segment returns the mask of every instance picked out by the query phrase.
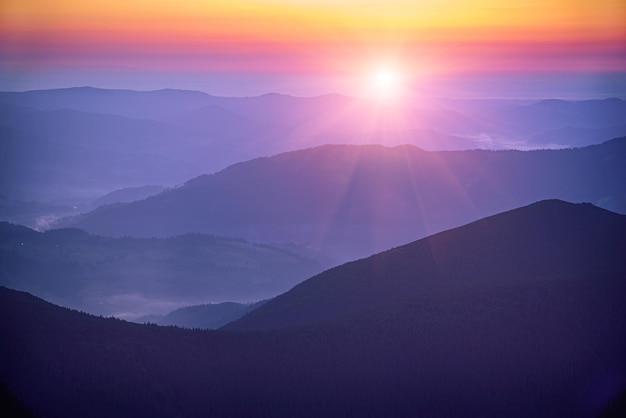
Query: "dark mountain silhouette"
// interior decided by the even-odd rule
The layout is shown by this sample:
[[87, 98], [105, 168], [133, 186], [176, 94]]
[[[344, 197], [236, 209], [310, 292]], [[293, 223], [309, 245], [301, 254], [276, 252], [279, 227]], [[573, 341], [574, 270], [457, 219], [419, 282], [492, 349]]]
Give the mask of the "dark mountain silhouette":
[[25, 405], [16, 398], [4, 384], [0, 384], [0, 409], [3, 413], [3, 415], [13, 418], [36, 418], [28, 409]]
[[626, 387], [617, 395], [610, 400], [607, 406], [603, 408], [598, 418], [619, 418], [623, 416], [626, 412]]
[[20, 226], [0, 222], [0, 284], [27, 291], [59, 304], [97, 314], [134, 318], [145, 314], [163, 314], [181, 306], [228, 300], [247, 302], [275, 296], [328, 266], [330, 262], [311, 251], [294, 246], [253, 244], [239, 239], [232, 239], [196, 234], [189, 234], [167, 239], [113, 239], [94, 236], [77, 229], [54, 230], [41, 233]]
[[498, 151], [426, 152], [411, 146], [386, 147], [380, 146], [326, 146], [257, 159], [234, 165], [213, 175], [200, 176], [179, 187], [139, 202], [100, 209], [64, 223], [98, 234], [117, 236], [168, 236], [194, 231], [224, 236], [236, 236], [259, 242], [295, 242], [338, 253], [345, 260], [369, 254], [486, 216], [542, 199], [558, 198], [576, 202], [587, 201], [626, 214], [626, 184], [620, 180], [626, 176], [626, 137], [600, 145], [571, 150], [519, 151]]
[[[184, 330], [172, 327], [147, 326], [94, 317], [54, 306], [27, 294], [0, 287], [0, 337], [5, 344], [0, 344], [0, 379], [15, 399], [40, 416], [261, 417], [409, 417], [422, 416], [593, 417], [602, 412], [615, 414], [626, 382], [626, 308], [624, 304], [626, 229], [625, 217], [585, 204], [545, 201], [496, 216], [329, 271], [310, 280], [256, 310], [231, 326], [238, 332]], [[277, 307], [296, 318], [290, 325], [273, 314]], [[251, 319], [257, 321], [254, 332], [240, 331]], [[293, 326], [262, 331], [268, 326]]]
[[165, 326], [175, 326], [193, 329], [217, 329], [240, 318], [246, 314], [263, 305], [267, 300], [251, 303], [221, 302], [223, 303], [197, 305], [180, 308], [160, 317], [149, 319], [145, 321], [141, 318], [137, 318], [134, 322], [142, 323], [147, 322]]
[[626, 278], [626, 264], [622, 261], [626, 251], [626, 216], [606, 211], [589, 204], [573, 204], [555, 200], [548, 200], [479, 220], [367, 258], [336, 267], [302, 283], [226, 328], [236, 330], [276, 328], [322, 322], [326, 320], [346, 319], [356, 314], [362, 314], [377, 308], [401, 305], [416, 298], [441, 297], [447, 293], [502, 286], [522, 289], [546, 284], [569, 286], [568, 281], [616, 279]]

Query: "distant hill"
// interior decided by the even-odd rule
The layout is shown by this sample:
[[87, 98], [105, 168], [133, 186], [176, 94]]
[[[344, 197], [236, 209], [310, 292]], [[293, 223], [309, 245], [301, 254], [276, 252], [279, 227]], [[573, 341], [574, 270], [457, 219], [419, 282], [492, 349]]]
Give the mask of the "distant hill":
[[329, 266], [331, 262], [312, 251], [296, 246], [255, 244], [239, 239], [222, 238], [197, 234], [190, 234], [164, 239], [107, 238], [91, 235], [76, 229], [62, 229], [40, 233], [24, 227], [0, 222], [0, 284], [27, 291], [61, 305], [101, 315], [113, 315], [130, 319], [149, 314], [164, 314], [182, 306], [229, 300], [244, 302], [254, 301], [275, 296]]
[[[547, 146], [558, 147], [563, 147], [567, 145], [570, 147], [582, 147], [595, 144], [597, 143], [597, 138], [616, 138], [626, 136], [626, 125], [620, 125], [603, 128], [583, 128], [565, 127], [554, 130], [541, 133], [532, 137], [532, 142], [538, 144], [543, 144]], [[567, 137], [567, 142], [562, 141]]]
[[226, 328], [236, 330], [278, 328], [348, 318], [375, 308], [402, 303], [413, 298], [440, 296], [447, 292], [504, 286], [531, 287], [546, 282], [567, 287], [570, 280], [601, 280], [606, 276], [615, 279], [626, 277], [626, 264], [622, 261], [626, 251], [626, 216], [613, 213], [588, 204], [573, 204], [555, 200], [548, 200], [479, 220], [367, 258], [336, 267], [302, 283]]
[[65, 109], [80, 110], [86, 112], [122, 116], [135, 119], [165, 120], [174, 116], [178, 113], [183, 113], [211, 103], [211, 96], [201, 92], [193, 91], [167, 89], [154, 91], [138, 91], [111, 89], [104, 89], [89, 87], [74, 87], [68, 88], [19, 92], [0, 92], [0, 102], [12, 105], [28, 107], [44, 111], [51, 111]]
[[213, 173], [239, 161], [326, 144], [376, 144], [393, 145], [410, 144], [426, 150], [508, 149], [564, 148], [600, 143], [625, 134], [626, 102], [619, 99], [576, 101], [549, 100], [545, 101], [418, 99], [387, 106], [374, 102], [334, 94], [305, 98], [276, 94], [268, 94], [256, 97], [218, 97], [199, 92], [178, 90], [138, 91], [78, 87], [65, 89], [0, 93], [0, 192], [17, 200], [49, 202], [51, 197], [63, 196], [65, 206], [71, 201], [89, 202], [110, 190], [152, 184], [176, 185], [200, 174]]
[[166, 189], [164, 186], [154, 185], [149, 185], [147, 186], [141, 186], [128, 188], [118, 189], [106, 194], [106, 195], [100, 197], [92, 202], [92, 207], [97, 207], [110, 204], [121, 203], [128, 203], [134, 201], [140, 200], [159, 193]]
[[337, 253], [346, 260], [367, 255], [486, 216], [543, 199], [557, 198], [575, 202], [590, 202], [621, 213], [626, 211], [626, 142], [626, 137], [599, 145], [569, 150], [427, 152], [412, 146], [385, 147], [381, 146], [325, 146], [258, 159], [234, 165], [216, 174], [200, 176], [179, 187], [139, 202], [100, 209], [76, 218], [66, 220], [62, 225], [75, 226], [97, 234], [116, 236], [169, 236], [189, 232], [201, 232], [224, 236], [235, 236], [258, 242], [294, 242]]
[[0, 188], [6, 195], [24, 199], [26, 195], [41, 200], [62, 196], [91, 200], [105, 191], [148, 184], [159, 184], [174, 185], [195, 176], [223, 167], [221, 163], [216, 164], [215, 155], [219, 155], [223, 162], [234, 163], [242, 157], [252, 158], [256, 153], [223, 152], [224, 142], [230, 140], [208, 132], [201, 133], [163, 121], [135, 119], [117, 115], [90, 113], [81, 110], [65, 109], [44, 111], [0, 104], [3, 117], [0, 121], [0, 128], [3, 132], [3, 140], [0, 146], [3, 162], [1, 170]]
[[27, 294], [0, 287], [0, 379], [13, 397], [36, 415], [72, 417], [97, 416], [136, 417], [207, 416], [240, 417], [413, 417], [418, 416], [441, 417], [595, 417], [604, 412], [616, 414], [626, 386], [626, 307], [623, 302], [625, 288], [626, 217], [585, 204], [544, 201], [472, 223], [329, 271], [307, 281], [227, 327], [235, 331], [198, 331], [126, 323], [118, 320], [98, 318], [54, 306]]
[[13, 199], [4, 196], [0, 196], [0, 219], [14, 223], [25, 225], [38, 230], [43, 229], [48, 229], [62, 217], [74, 216], [81, 213], [78, 208], [68, 205]]
[[[21, 92], [0, 92], [0, 103], [28, 107], [45, 111], [64, 109], [123, 116], [130, 118], [170, 121], [208, 106], [218, 106], [242, 117], [262, 123], [290, 126], [300, 126], [322, 120], [333, 123], [356, 122], [353, 118], [366, 112], [381, 117], [384, 110], [377, 106], [373, 108], [362, 100], [336, 94], [305, 98], [273, 93], [255, 97], [219, 97], [196, 91], [174, 90], [169, 89], [152, 91], [110, 90], [87, 87]], [[405, 121], [405, 128], [433, 129], [451, 135], [503, 134], [508, 133], [538, 132], [567, 126], [592, 128], [622, 125], [626, 115], [626, 101], [614, 98], [574, 101], [549, 99], [540, 101], [437, 99], [419, 98], [393, 107], [393, 112], [402, 114], [399, 120], [411, 114], [414, 119]]]
[[[402, 129], [430, 129], [449, 135], [468, 137], [484, 134], [503, 137], [510, 141], [527, 140], [527, 136], [564, 127], [597, 128], [623, 125], [626, 115], [626, 101], [615, 98], [573, 101], [551, 99], [539, 101], [436, 99], [421, 98], [393, 106], [389, 115], [386, 109], [355, 98], [334, 94], [304, 98], [272, 93], [254, 97], [219, 97], [200, 92], [171, 89], [152, 91], [108, 90], [87, 87], [21, 92], [0, 92], [0, 103], [47, 111], [70, 109], [86, 112], [123, 116], [134, 119], [147, 119], [170, 122], [180, 119], [184, 120], [203, 108], [216, 107], [224, 114], [230, 111], [230, 116], [272, 126], [299, 127], [300, 135], [317, 125], [317, 130], [341, 132], [355, 128], [359, 130], [365, 119], [386, 131], [393, 124]], [[599, 136], [596, 143], [602, 142], [611, 138]], [[236, 129], [241, 126], [228, 124]]]
[[266, 303], [266, 301], [245, 304], [243, 303], [227, 302], [190, 306], [177, 309], [157, 318], [148, 318], [145, 321], [141, 318], [134, 319], [134, 322], [142, 323], [147, 322], [165, 326], [175, 326], [193, 329], [217, 329], [239, 318]]

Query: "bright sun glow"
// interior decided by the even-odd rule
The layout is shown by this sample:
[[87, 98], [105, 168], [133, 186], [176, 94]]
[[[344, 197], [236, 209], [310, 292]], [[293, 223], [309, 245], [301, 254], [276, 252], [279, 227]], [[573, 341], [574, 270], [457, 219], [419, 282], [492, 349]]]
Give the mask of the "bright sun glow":
[[394, 74], [390, 72], [384, 71], [379, 73], [376, 76], [376, 78], [381, 87], [386, 87], [393, 83], [394, 78]]
[[376, 71], [371, 75], [370, 80], [371, 86], [370, 91], [370, 95], [380, 100], [390, 100], [398, 97], [401, 92], [401, 77], [397, 70], [390, 68], [384, 68]]

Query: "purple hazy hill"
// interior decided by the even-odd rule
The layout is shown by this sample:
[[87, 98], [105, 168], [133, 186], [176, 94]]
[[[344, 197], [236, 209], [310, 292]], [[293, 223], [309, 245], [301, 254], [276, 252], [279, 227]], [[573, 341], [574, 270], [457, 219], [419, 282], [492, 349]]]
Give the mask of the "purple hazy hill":
[[0, 221], [0, 285], [30, 292], [51, 302], [90, 313], [131, 319], [150, 314], [164, 314], [179, 307], [213, 302], [232, 301], [249, 302], [272, 297], [289, 289], [303, 280], [329, 267], [330, 261], [309, 250], [297, 246], [256, 244], [237, 239], [197, 234], [190, 234], [164, 239], [107, 238], [91, 235], [76, 229], [62, 229], [39, 232], [20, 226]]
[[387, 105], [378, 102], [333, 94], [307, 98], [276, 94], [238, 98], [213, 96], [202, 92], [178, 90], [136, 91], [80, 87], [74, 88], [20, 92], [0, 92], [0, 134], [3, 140], [0, 146], [0, 194], [14, 200], [40, 202], [64, 206], [86, 206], [97, 197], [117, 189], [157, 184], [171, 187], [199, 175], [218, 171], [232, 164], [258, 157], [328, 144], [382, 144], [388, 146], [408, 144], [430, 151], [444, 150], [565, 148], [597, 144], [626, 134], [626, 102], [619, 99], [576, 101], [460, 100], [423, 98]]
[[216, 174], [197, 177], [182, 186], [142, 201], [116, 207], [104, 208], [64, 222], [94, 233], [115, 236], [169, 236], [187, 232], [202, 232], [263, 242], [293, 242], [335, 252], [345, 260], [379, 251], [486, 216], [543, 199], [557, 198], [574, 202], [589, 202], [626, 214], [626, 185], [620, 180], [626, 176], [626, 139], [622, 138], [600, 145], [571, 150], [427, 152], [411, 146], [386, 147], [380, 146], [325, 146], [258, 159], [234, 165]]

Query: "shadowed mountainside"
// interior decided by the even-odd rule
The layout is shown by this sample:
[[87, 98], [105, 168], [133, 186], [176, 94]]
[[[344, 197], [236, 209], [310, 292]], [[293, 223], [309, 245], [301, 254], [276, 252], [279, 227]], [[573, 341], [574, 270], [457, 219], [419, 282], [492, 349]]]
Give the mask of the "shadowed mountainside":
[[[14, 397], [42, 417], [116, 416], [323, 417], [507, 416], [512, 417], [594, 417], [626, 387], [626, 313], [622, 298], [626, 288], [623, 257], [626, 246], [626, 217], [590, 206], [547, 201], [502, 214], [334, 269], [306, 282], [233, 324], [248, 324], [255, 329], [293, 325], [285, 328], [255, 332], [197, 331], [126, 323], [118, 320], [98, 318], [54, 306], [24, 293], [0, 288], [0, 338], [11, 343], [0, 345], [0, 380]], [[285, 315], [294, 315], [295, 321], [276, 323]], [[302, 316], [311, 309], [313, 317]]]
[[61, 305], [101, 315], [114, 315], [131, 319], [145, 314], [163, 314], [181, 306], [228, 300], [247, 302], [275, 296], [328, 266], [330, 262], [311, 251], [295, 246], [254, 244], [238, 239], [232, 239], [196, 234], [189, 234], [166, 239], [139, 239], [125, 238], [113, 239], [90, 235], [80, 230], [64, 229], [41, 233], [19, 226], [0, 222], [0, 284], [27, 291]]
[[226, 236], [235, 236], [259, 242], [294, 242], [333, 252], [347, 260], [363, 256], [486, 216], [544, 199], [557, 198], [575, 202], [587, 201], [621, 213], [626, 211], [626, 142], [626, 137], [599, 145], [572, 150], [427, 152], [411, 146], [386, 147], [380, 146], [325, 146], [253, 160], [231, 166], [221, 172], [192, 179], [184, 185], [139, 202], [113, 207], [105, 207], [76, 218], [68, 219], [61, 225], [75, 226], [97, 234], [117, 236], [169, 236], [189, 232], [200, 232]]
[[626, 216], [612, 213], [589, 204], [573, 204], [551, 199], [483, 219], [461, 227], [436, 234], [415, 242], [331, 269], [298, 285], [286, 293], [275, 298], [264, 306], [226, 327], [232, 330], [251, 330], [302, 325], [341, 318], [346, 319], [369, 310], [401, 304], [414, 298], [446, 294], [446, 292], [503, 286], [531, 287], [546, 282], [567, 287], [569, 280], [601, 280], [606, 277], [626, 283], [626, 264], [622, 261], [626, 255]]

